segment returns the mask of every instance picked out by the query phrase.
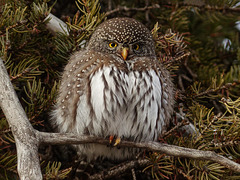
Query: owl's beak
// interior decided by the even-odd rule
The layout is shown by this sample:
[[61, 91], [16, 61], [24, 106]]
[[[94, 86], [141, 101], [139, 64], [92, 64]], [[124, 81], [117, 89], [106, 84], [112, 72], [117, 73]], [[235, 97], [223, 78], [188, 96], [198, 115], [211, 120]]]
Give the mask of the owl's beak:
[[124, 60], [126, 60], [128, 56], [128, 51], [130, 50], [126, 47], [123, 47], [121, 52], [121, 56], [122, 56]]

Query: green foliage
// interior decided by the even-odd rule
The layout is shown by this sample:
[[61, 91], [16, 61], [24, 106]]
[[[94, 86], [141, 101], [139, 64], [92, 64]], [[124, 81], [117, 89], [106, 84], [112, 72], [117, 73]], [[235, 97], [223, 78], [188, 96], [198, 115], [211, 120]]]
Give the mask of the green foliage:
[[98, 0], [97, 1], [87, 0], [77, 0], [76, 3], [76, 4], [80, 11], [79, 10], [70, 22], [70, 19], [67, 23], [69, 26], [70, 30], [74, 31], [75, 32], [77, 31], [78, 33], [74, 34], [77, 45], [84, 45], [83, 42], [84, 39], [89, 38], [89, 37], [92, 33], [98, 24], [103, 20], [104, 16], [104, 14], [101, 14], [100, 11], [100, 5]]
[[[81, 13], [78, 12], [74, 18], [67, 23], [69, 25], [70, 35], [61, 33], [51, 34], [45, 25], [51, 20], [46, 18], [52, 8], [48, 6], [47, 2], [43, 0], [38, 0], [33, 2], [23, 1], [8, 1], [1, 3], [0, 14], [0, 55], [3, 59], [11, 80], [30, 121], [35, 128], [45, 131], [50, 129], [47, 119], [49, 119], [49, 113], [54, 103], [58, 86], [58, 79], [69, 56], [75, 50], [80, 48], [81, 42], [89, 37], [97, 25], [100, 23], [104, 16], [100, 12], [100, 6], [98, 1], [78, 1]], [[1, 158], [0, 163], [1, 175], [9, 179], [14, 171], [16, 177], [16, 161], [9, 161], [12, 165], [7, 167], [6, 161], [12, 157], [16, 157], [14, 147], [14, 139], [9, 128], [2, 112], [1, 111], [0, 132], [0, 148], [4, 154]], [[71, 166], [62, 171], [60, 162], [51, 164], [47, 163], [45, 179], [64, 179], [71, 170]]]
[[[33, 119], [38, 119], [38, 115], [39, 116], [43, 113], [48, 111], [48, 109], [50, 109], [55, 98], [57, 87], [57, 85], [55, 81], [54, 83], [50, 93], [47, 89], [46, 91], [46, 87], [42, 86], [40, 79], [37, 83], [35, 79], [32, 81], [27, 81], [27, 85], [24, 87], [25, 95], [26, 93], [26, 98], [23, 98], [23, 100], [26, 104], [27, 105], [25, 109], [25, 111], [26, 111], [30, 121], [35, 120]], [[40, 122], [34, 122], [37, 123], [42, 123]]]
[[13, 172], [13, 174], [16, 174], [16, 164], [17, 158], [16, 154], [12, 154], [9, 150], [9, 152], [4, 152], [4, 150], [0, 150], [0, 179], [5, 179], [12, 178], [15, 176], [8, 173], [9, 172]]
[[55, 179], [65, 179], [69, 173], [70, 173], [72, 168], [71, 168], [60, 170], [61, 166], [61, 162], [52, 162], [54, 163], [49, 162], [46, 167], [45, 170], [45, 174], [44, 179], [48, 180]]
[[143, 169], [143, 172], [150, 170], [151, 172], [152, 178], [157, 179], [163, 178], [167, 178], [168, 180], [168, 176], [174, 174], [172, 173], [173, 167], [172, 162], [172, 158], [161, 155], [157, 153], [151, 153], [153, 154], [148, 154], [150, 155], [145, 158], [149, 159], [150, 163], [147, 167]]
[[182, 174], [184, 171], [184, 175], [189, 179], [200, 179], [202, 180], [207, 179], [211, 179], [220, 180], [223, 176], [224, 171], [225, 167], [216, 163], [214, 163], [207, 161], [203, 161], [189, 160], [183, 159], [185, 160], [178, 159], [178, 161], [184, 168], [182, 172], [181, 170]]
[[[59, 54], [55, 52], [59, 49], [59, 44], [56, 39], [46, 28], [46, 23], [49, 22], [45, 19], [51, 9], [48, 6], [46, 2], [40, 1], [35, 1], [30, 4], [24, 1], [9, 1], [2, 5], [0, 15], [0, 55], [3, 59], [12, 82], [22, 104], [29, 118], [29, 119], [36, 128], [42, 129], [45, 123], [44, 120], [49, 119], [48, 114], [55, 99], [57, 86], [56, 77], [58, 77], [64, 62], [67, 58], [66, 51], [64, 59], [58, 58]], [[17, 177], [16, 164], [16, 155], [14, 141], [13, 137], [2, 112], [1, 111], [0, 122], [0, 170], [1, 168], [0, 179], [14, 179]], [[54, 61], [54, 59], [58, 59], [58, 61]]]
[[[167, 143], [196, 149], [213, 151], [240, 163], [240, 90], [240, 62], [239, 31], [235, 26], [239, 18], [238, 0], [184, 1], [164, 1], [146, 0], [122, 1], [117, 0], [109, 1], [79, 0], [73, 5], [79, 9], [74, 16], [65, 18], [69, 31], [69, 35], [62, 33], [51, 34], [46, 26], [50, 19], [45, 19], [51, 10], [64, 13], [63, 9], [55, 9], [54, 3], [50, 7], [48, 2], [44, 0], [27, 1], [21, 0], [16, 1], [6, 0], [0, 5], [0, 55], [3, 59], [17, 94], [33, 126], [42, 131], [51, 131], [47, 119], [50, 119], [48, 115], [55, 100], [59, 78], [70, 55], [84, 46], [94, 30], [106, 17], [125, 16], [136, 18], [148, 26], [152, 31], [155, 42], [157, 55], [161, 63], [170, 70], [176, 86], [176, 108], [179, 103], [183, 103], [184, 118], [189, 120], [194, 126], [196, 134], [186, 136], [178, 128], [161, 140]], [[156, 153], [150, 153], [147, 157], [149, 164], [142, 170], [152, 179], [240, 179], [240, 174], [233, 172], [218, 164], [208, 161], [171, 157]], [[0, 179], [17, 179], [16, 164], [16, 152], [13, 137], [2, 112], [0, 112]], [[43, 150], [42, 154], [48, 154], [48, 157], [41, 156], [42, 167], [45, 179], [65, 179], [73, 168], [73, 164], [61, 163], [57, 158], [52, 156]], [[229, 41], [224, 47], [223, 40]], [[152, 7], [144, 10], [145, 6]], [[160, 6], [154, 6], [157, 2]]]

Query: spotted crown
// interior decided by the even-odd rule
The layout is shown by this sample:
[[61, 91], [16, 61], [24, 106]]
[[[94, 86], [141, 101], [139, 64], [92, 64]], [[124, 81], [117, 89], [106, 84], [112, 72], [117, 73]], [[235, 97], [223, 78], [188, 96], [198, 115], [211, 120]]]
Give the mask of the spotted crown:
[[119, 42], [120, 43], [128, 42], [129, 44], [141, 41], [147, 42], [152, 45], [154, 42], [150, 31], [141, 23], [131, 18], [114, 18], [109, 20], [108, 20], [103, 23], [100, 25], [98, 27], [93, 34], [91, 38], [89, 43], [89, 47], [92, 47], [94, 43], [100, 39], [111, 40], [115, 40]]

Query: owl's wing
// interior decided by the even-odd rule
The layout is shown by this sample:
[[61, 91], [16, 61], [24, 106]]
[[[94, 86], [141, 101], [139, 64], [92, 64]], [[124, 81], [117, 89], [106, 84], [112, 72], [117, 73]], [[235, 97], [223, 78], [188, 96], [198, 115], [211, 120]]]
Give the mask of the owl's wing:
[[83, 50], [84, 51], [79, 51], [73, 54], [70, 58], [69, 62], [65, 68], [62, 77], [62, 81], [60, 86], [56, 106], [55, 104], [55, 109], [52, 114], [54, 121], [54, 126], [60, 128], [63, 132], [67, 132], [75, 126], [76, 120], [77, 106], [79, 98], [82, 94], [86, 94], [88, 97], [89, 91], [90, 82], [89, 80], [90, 76], [102, 66], [102, 62], [101, 59], [103, 59], [99, 53]]
[[170, 76], [170, 73], [163, 67], [161, 63], [157, 60], [156, 66], [156, 70], [159, 77], [160, 83], [161, 81], [162, 89], [162, 105], [165, 110], [165, 119], [167, 122], [168, 125], [173, 112], [173, 105], [175, 101], [174, 100], [174, 86], [172, 80]]

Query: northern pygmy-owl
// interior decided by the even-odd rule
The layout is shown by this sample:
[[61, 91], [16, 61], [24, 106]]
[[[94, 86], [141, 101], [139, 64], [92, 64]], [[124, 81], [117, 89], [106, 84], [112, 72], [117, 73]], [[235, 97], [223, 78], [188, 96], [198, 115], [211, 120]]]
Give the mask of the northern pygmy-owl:
[[[114, 18], [106, 21], [97, 27], [85, 49], [77, 52], [71, 56], [69, 62], [65, 68], [62, 78], [56, 105], [53, 114], [53, 122], [59, 132], [65, 132], [74, 133], [82, 135], [89, 135], [106, 138], [111, 135], [127, 140], [138, 142], [157, 141], [158, 137], [165, 132], [170, 120], [171, 114], [173, 110], [173, 86], [168, 73], [161, 65], [156, 56], [154, 42], [151, 33], [142, 23], [130, 18]], [[89, 161], [98, 157], [103, 157], [120, 160], [133, 158], [138, 150], [129, 148], [113, 148], [97, 144], [75, 145], [81, 156], [87, 156]]]

